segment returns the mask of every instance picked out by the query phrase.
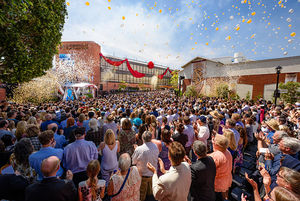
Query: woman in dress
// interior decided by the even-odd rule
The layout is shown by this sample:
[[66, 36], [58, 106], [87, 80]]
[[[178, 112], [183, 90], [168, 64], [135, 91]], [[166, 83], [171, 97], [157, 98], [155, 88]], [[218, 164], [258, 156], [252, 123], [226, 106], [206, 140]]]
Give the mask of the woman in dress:
[[14, 151], [11, 156], [10, 159], [10, 163], [15, 172], [17, 171], [21, 175], [29, 180], [30, 183], [33, 183], [36, 179], [36, 173], [34, 169], [30, 167], [29, 161], [28, 159], [30, 155], [33, 151], [34, 150], [32, 145], [29, 139], [27, 138], [23, 138], [17, 143], [16, 143]]
[[[120, 156], [118, 164], [120, 171], [118, 171], [112, 176], [110, 181], [108, 185], [107, 191], [110, 196], [117, 194], [119, 191], [121, 192], [117, 195], [112, 197], [111, 201], [128, 201], [139, 201], [140, 199], [140, 193], [141, 177], [136, 166], [131, 166], [131, 159], [129, 153], [125, 153]], [[128, 173], [128, 177], [122, 190], [120, 191], [121, 186], [124, 182], [125, 178]]]
[[217, 201], [226, 199], [227, 201], [228, 199], [228, 191], [232, 183], [232, 173], [231, 175], [232, 167], [232, 157], [229, 151], [227, 150], [229, 142], [227, 138], [225, 136], [217, 134], [212, 140], [213, 148], [214, 152], [208, 155], [213, 158], [216, 166], [215, 186], [215, 190], [217, 198]]
[[100, 147], [99, 145], [98, 151], [101, 151], [102, 153], [101, 168], [101, 173], [103, 178], [106, 182], [108, 184], [110, 177], [113, 172], [113, 171], [117, 170], [118, 166], [117, 154], [120, 150], [120, 142], [115, 140], [115, 135], [113, 131], [114, 130], [108, 129], [105, 134], [104, 138], [104, 142], [101, 142]]
[[94, 160], [90, 161], [87, 167], [87, 170], [88, 180], [80, 182], [78, 187], [79, 201], [101, 201], [104, 196], [105, 186], [105, 181], [103, 180], [99, 180], [97, 177], [100, 171], [100, 164], [98, 160]]
[[120, 133], [119, 131], [118, 139], [120, 143], [120, 154], [127, 153], [129, 153], [130, 157], [133, 154], [134, 150], [134, 146], [136, 143], [136, 134], [134, 130], [133, 132], [132, 125], [129, 119], [124, 119], [122, 123], [122, 127]]

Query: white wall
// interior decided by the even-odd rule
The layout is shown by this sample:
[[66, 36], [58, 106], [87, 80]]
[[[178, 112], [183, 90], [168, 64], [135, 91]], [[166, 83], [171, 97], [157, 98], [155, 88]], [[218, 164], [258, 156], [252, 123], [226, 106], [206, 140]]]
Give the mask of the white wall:
[[246, 98], [248, 91], [250, 92], [250, 99], [252, 99], [253, 85], [243, 84], [237, 84], [236, 89], [237, 94], [241, 97], [239, 98]]
[[272, 100], [273, 98], [274, 92], [276, 88], [276, 84], [266, 84], [268, 85], [264, 85], [264, 93], [263, 98], [266, 100]]

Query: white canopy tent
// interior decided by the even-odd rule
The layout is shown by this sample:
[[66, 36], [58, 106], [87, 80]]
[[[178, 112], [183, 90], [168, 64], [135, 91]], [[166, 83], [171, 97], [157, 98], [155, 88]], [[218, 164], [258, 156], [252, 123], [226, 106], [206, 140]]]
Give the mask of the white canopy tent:
[[75, 98], [78, 99], [78, 97], [84, 96], [85, 95], [89, 93], [92, 94], [93, 98], [95, 98], [96, 94], [97, 86], [93, 84], [89, 83], [85, 83], [84, 82], [80, 83], [69, 83], [64, 85], [65, 90], [63, 98], [63, 100], [66, 100], [68, 95], [68, 94], [67, 90], [70, 89], [74, 92]]

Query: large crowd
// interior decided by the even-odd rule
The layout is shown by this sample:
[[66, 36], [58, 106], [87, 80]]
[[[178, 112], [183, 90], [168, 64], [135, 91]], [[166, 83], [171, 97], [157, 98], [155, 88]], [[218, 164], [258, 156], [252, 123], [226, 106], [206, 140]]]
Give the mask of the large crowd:
[[276, 105], [262, 99], [256, 100], [227, 100], [209, 97], [197, 98], [177, 97], [170, 91], [160, 91], [111, 94], [93, 99], [85, 99], [38, 104], [18, 104], [6, 101], [0, 102], [0, 199], [8, 200], [45, 201], [97, 201], [104, 200], [121, 201], [168, 200], [175, 201], [254, 200], [295, 201], [300, 200], [300, 163], [299, 159], [300, 143], [300, 103], [290, 104], [280, 103]]

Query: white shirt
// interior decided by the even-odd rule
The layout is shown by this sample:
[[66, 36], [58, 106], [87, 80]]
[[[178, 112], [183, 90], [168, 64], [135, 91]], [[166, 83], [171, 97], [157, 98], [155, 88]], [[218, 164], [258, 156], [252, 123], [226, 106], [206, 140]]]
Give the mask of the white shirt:
[[157, 147], [154, 143], [150, 142], [147, 142], [142, 145], [137, 147], [134, 152], [132, 156], [132, 164], [135, 164], [137, 167], [139, 171], [142, 176], [153, 176], [153, 174], [147, 167], [147, 163], [150, 162], [157, 170], [158, 159], [159, 151]]
[[173, 120], [173, 116], [171, 115], [167, 115], [167, 124], [170, 125], [170, 124]]
[[159, 125], [162, 125], [162, 121], [163, 115], [162, 117], [161, 115], [157, 117], [157, 121], [161, 124]]
[[191, 184], [191, 171], [189, 166], [186, 162], [182, 162], [179, 166], [171, 166], [169, 170], [163, 175], [158, 178], [157, 174], [154, 174], [152, 178], [152, 188], [153, 194], [156, 200], [163, 201], [187, 201], [187, 199], [189, 191]]
[[210, 134], [209, 130], [207, 126], [201, 126], [198, 124], [197, 123], [198, 133], [198, 140], [202, 141], [206, 146], [207, 144], [207, 139], [209, 138]]
[[197, 118], [197, 116], [193, 114], [191, 114], [189, 118], [190, 118], [191, 122], [191, 123], [196, 122]]
[[193, 144], [195, 135], [194, 129], [192, 125], [184, 125], [184, 129], [183, 134], [187, 135], [188, 137], [188, 141], [185, 146], [185, 147], [189, 147]]

